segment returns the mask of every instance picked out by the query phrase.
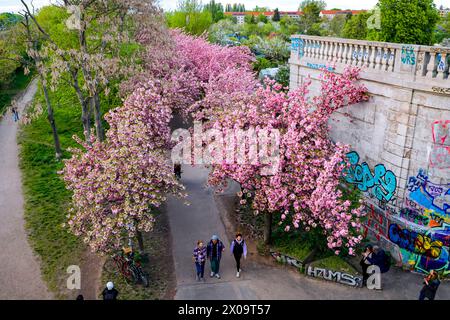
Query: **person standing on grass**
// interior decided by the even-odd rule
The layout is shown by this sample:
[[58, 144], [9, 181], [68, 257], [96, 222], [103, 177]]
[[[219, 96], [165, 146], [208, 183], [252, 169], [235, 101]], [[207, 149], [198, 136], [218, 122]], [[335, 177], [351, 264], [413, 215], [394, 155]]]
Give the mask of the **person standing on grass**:
[[219, 239], [218, 235], [213, 235], [207, 247], [207, 257], [210, 261], [211, 265], [211, 275], [209, 276], [213, 277], [216, 276], [216, 278], [220, 279], [219, 268], [220, 270], [220, 262], [222, 255], [222, 253], [225, 249], [223, 244]]
[[420, 292], [419, 299], [420, 300], [425, 300], [426, 297], [430, 300], [434, 300], [438, 288], [440, 284], [440, 281], [438, 273], [434, 270], [431, 270], [428, 276], [424, 278], [424, 285]]
[[204, 281], [204, 274], [205, 264], [206, 260], [207, 250], [202, 240], [197, 241], [197, 246], [194, 250], [193, 255], [193, 260], [195, 264], [196, 268], [196, 277], [197, 281]]
[[230, 251], [233, 255], [235, 259], [236, 263], [237, 273], [236, 272], [236, 277], [240, 277], [241, 270], [240, 265], [240, 261], [243, 255], [246, 260], [247, 254], [247, 246], [243, 238], [241, 233], [237, 233], [235, 238], [232, 242], [230, 247]]

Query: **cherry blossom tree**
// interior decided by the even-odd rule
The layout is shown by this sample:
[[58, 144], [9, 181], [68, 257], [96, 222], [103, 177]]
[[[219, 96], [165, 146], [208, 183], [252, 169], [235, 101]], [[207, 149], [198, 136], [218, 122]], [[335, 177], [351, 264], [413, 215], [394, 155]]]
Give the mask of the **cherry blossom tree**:
[[[265, 176], [262, 171], [268, 164], [250, 164], [224, 163], [212, 166], [209, 184], [223, 188], [229, 178], [241, 184], [243, 193], [248, 195], [255, 213], [266, 213], [266, 224], [265, 241], [269, 244], [273, 212], [281, 212], [281, 223], [286, 223], [285, 231], [303, 226], [304, 230], [320, 227], [327, 236], [328, 245], [337, 255], [344, 246], [351, 255], [355, 246], [362, 238], [355, 232], [360, 226], [360, 218], [363, 214], [361, 208], [350, 210], [351, 202], [342, 200], [342, 193], [338, 189], [342, 171], [347, 164], [345, 155], [349, 147], [341, 144], [334, 144], [328, 136], [329, 128], [328, 121], [333, 112], [345, 106], [368, 100], [365, 87], [357, 83], [359, 69], [349, 68], [341, 75], [324, 70], [320, 94], [309, 98], [309, 80], [297, 89], [286, 94], [280, 85], [268, 81], [265, 86], [260, 86], [251, 94], [241, 98], [245, 103], [236, 102], [233, 106], [222, 110], [219, 115], [211, 116], [214, 128], [219, 128], [225, 131], [232, 128], [245, 128], [249, 127], [278, 129], [280, 133], [280, 154], [277, 173]], [[215, 110], [219, 100], [211, 99], [211, 110]], [[230, 101], [226, 96], [234, 95], [221, 92], [219, 99]]]

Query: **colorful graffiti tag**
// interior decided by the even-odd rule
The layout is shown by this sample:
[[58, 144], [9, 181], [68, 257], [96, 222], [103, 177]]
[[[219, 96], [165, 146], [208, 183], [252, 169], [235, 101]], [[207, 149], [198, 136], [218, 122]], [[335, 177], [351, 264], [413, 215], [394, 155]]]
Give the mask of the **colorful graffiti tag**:
[[414, 50], [414, 48], [410, 46], [404, 46], [402, 47], [401, 56], [401, 61], [403, 64], [410, 65], [415, 65], [416, 63], [416, 58]]
[[425, 170], [419, 170], [417, 175], [409, 178], [407, 185], [407, 196], [403, 207], [399, 210], [388, 206], [382, 209], [375, 205], [371, 204], [367, 206], [367, 219], [364, 223], [364, 236], [377, 239], [383, 247], [391, 252], [393, 257], [402, 265], [419, 272], [427, 272], [433, 269], [440, 271], [444, 274], [450, 274], [449, 248], [450, 244], [450, 184], [438, 184], [431, 182]]
[[430, 167], [440, 169], [450, 169], [450, 120], [441, 120], [439, 121], [434, 121], [432, 124], [432, 136], [433, 142], [432, 149], [430, 153]]
[[441, 217], [444, 218], [450, 214], [450, 184], [446, 185], [441, 185], [430, 182], [424, 170], [420, 170], [416, 177], [409, 177], [408, 183], [409, 199], [422, 207], [433, 211]]
[[359, 164], [360, 157], [358, 153], [353, 151], [346, 154], [351, 166], [343, 171], [346, 182], [356, 185], [358, 189], [364, 192], [371, 190], [374, 196], [379, 200], [388, 202], [392, 200], [397, 187], [397, 179], [394, 173], [386, 168], [383, 164], [379, 164], [374, 167], [374, 172], [373, 174], [366, 162]]
[[304, 56], [305, 44], [303, 39], [297, 38], [293, 38], [291, 42], [291, 51], [296, 52], [297, 52], [300, 58]]
[[319, 64], [307, 63], [307, 67], [314, 69], [319, 70], [325, 69], [329, 71], [333, 71], [335, 68], [331, 66], [328, 66], [324, 64]]
[[309, 276], [335, 282], [354, 287], [362, 287], [362, 279], [360, 276], [356, 276], [338, 271], [334, 271], [322, 268], [308, 266], [306, 273]]

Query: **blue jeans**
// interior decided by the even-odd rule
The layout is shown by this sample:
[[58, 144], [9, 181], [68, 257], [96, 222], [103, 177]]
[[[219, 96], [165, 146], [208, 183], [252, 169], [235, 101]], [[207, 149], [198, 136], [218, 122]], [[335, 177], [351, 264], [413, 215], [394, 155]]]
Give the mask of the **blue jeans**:
[[201, 278], [205, 277], [204, 276], [205, 262], [197, 262], [195, 263], [196, 267], [197, 275], [198, 276]]
[[18, 113], [14, 112], [13, 113], [13, 119], [15, 122], [19, 121], [19, 117]]

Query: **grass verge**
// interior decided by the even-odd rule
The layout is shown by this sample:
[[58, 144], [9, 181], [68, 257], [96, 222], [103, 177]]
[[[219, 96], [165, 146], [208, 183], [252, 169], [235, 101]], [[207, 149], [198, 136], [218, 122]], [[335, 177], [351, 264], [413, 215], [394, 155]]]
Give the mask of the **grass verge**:
[[[40, 258], [42, 275], [50, 290], [60, 299], [72, 299], [75, 293], [66, 289], [67, 269], [70, 265], [81, 265], [84, 250], [86, 249], [83, 243], [66, 229], [61, 226], [66, 220], [67, 209], [71, 199], [71, 193], [66, 189], [63, 181], [58, 173], [63, 167], [63, 162], [56, 161], [51, 128], [48, 122], [45, 107], [44, 112], [36, 117], [30, 124], [21, 126], [18, 138], [20, 146], [20, 168], [22, 172], [22, 179], [25, 204], [24, 208], [26, 225], [30, 244]], [[49, 94], [54, 108], [54, 115], [62, 149], [66, 150], [70, 147], [76, 147], [76, 142], [71, 138], [75, 134], [82, 137], [81, 109], [73, 92], [70, 88], [61, 88]], [[28, 112], [34, 112], [36, 104], [46, 105], [40, 87]], [[71, 156], [69, 152], [63, 151], [63, 159]], [[109, 108], [105, 107], [104, 112]]]
[[99, 291], [101, 294], [107, 281], [112, 281], [119, 292], [118, 300], [151, 300], [172, 299], [174, 295], [175, 283], [175, 277], [173, 261], [171, 253], [170, 232], [168, 220], [166, 213], [162, 212], [157, 215], [154, 229], [151, 233], [144, 234], [145, 252], [148, 257], [148, 261], [143, 264], [144, 271], [148, 274], [150, 285], [146, 288], [141, 285], [135, 285], [129, 284], [119, 272], [111, 259], [108, 259], [104, 266], [102, 276], [102, 287]]
[[11, 102], [14, 97], [23, 90], [25, 89], [32, 79], [32, 74], [25, 75], [23, 69], [20, 68], [16, 70], [13, 79], [10, 84], [9, 82], [8, 87], [0, 88], [0, 118], [2, 114], [3, 115], [7, 107]]

